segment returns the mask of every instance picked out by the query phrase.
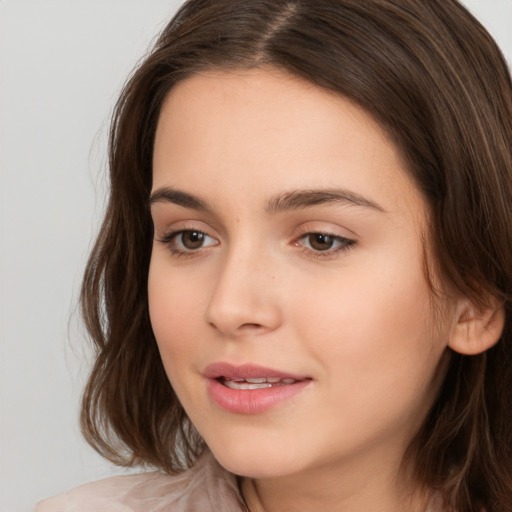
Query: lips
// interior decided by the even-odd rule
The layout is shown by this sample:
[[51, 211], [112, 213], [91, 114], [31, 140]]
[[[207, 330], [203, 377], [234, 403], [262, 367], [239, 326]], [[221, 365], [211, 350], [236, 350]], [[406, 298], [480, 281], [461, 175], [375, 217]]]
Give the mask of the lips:
[[209, 365], [205, 368], [203, 375], [208, 378], [213, 379], [224, 378], [232, 380], [261, 379], [261, 378], [276, 379], [290, 379], [298, 381], [308, 379], [308, 377], [304, 375], [297, 375], [273, 369], [251, 364], [235, 365], [224, 362], [220, 362]]
[[207, 380], [209, 396], [216, 405], [229, 412], [245, 414], [259, 414], [283, 402], [299, 393], [313, 380], [309, 376], [295, 374], [255, 365], [233, 365], [229, 363], [222, 362], [212, 364], [206, 367], [203, 373]]

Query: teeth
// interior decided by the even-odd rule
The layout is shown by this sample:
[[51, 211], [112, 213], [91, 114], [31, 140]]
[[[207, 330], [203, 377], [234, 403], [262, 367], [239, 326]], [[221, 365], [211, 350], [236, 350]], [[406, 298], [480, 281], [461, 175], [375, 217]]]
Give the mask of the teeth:
[[263, 383], [253, 384], [246, 382], [238, 382], [226, 380], [224, 383], [228, 388], [242, 390], [252, 390], [268, 388], [272, 387], [273, 385], [269, 383]]
[[288, 385], [297, 382], [295, 379], [287, 378], [283, 379], [277, 378], [249, 378], [243, 379], [237, 378], [233, 379], [227, 378], [222, 378], [221, 381], [225, 386], [232, 389], [247, 390], [263, 389], [281, 385]]

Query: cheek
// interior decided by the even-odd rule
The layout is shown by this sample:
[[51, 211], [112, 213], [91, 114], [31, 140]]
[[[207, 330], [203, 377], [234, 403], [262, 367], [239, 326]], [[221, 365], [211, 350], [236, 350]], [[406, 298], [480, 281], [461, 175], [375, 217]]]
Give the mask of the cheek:
[[197, 294], [198, 289], [188, 280], [179, 279], [180, 275], [174, 275], [165, 264], [154, 258], [151, 262], [149, 273], [148, 284], [149, 311], [152, 328], [168, 375], [173, 372], [173, 368], [182, 367], [191, 348], [190, 339], [200, 339], [197, 331], [199, 324], [201, 297]]
[[297, 320], [294, 334], [306, 340], [310, 354], [328, 369], [328, 379], [342, 381], [352, 389], [363, 391], [365, 386], [386, 389], [418, 390], [427, 387], [432, 380], [439, 359], [446, 346], [448, 336], [446, 330], [436, 324], [430, 305], [430, 293], [420, 266], [404, 266], [402, 259], [386, 258], [386, 265], [363, 265], [360, 271], [354, 266], [338, 279], [326, 281], [315, 291], [302, 295], [302, 300], [297, 302], [293, 315]]
[[[353, 439], [355, 446], [374, 436], [400, 434], [409, 439], [425, 416], [437, 390], [436, 379], [439, 361], [444, 351], [444, 344], [431, 335], [432, 319], [427, 308], [428, 294], [421, 298], [421, 288], [414, 293], [413, 288], [397, 283], [392, 288], [379, 286], [379, 280], [363, 280], [355, 291], [340, 293], [339, 289], [333, 291], [331, 300], [314, 301], [312, 297], [301, 305], [303, 316], [297, 315], [301, 322], [297, 327], [297, 335], [302, 336], [303, 346], [307, 346], [310, 360], [314, 360], [319, 371], [318, 385], [326, 400], [315, 411], [315, 423], [326, 425], [332, 439]], [[307, 311], [307, 321], [303, 317]]]

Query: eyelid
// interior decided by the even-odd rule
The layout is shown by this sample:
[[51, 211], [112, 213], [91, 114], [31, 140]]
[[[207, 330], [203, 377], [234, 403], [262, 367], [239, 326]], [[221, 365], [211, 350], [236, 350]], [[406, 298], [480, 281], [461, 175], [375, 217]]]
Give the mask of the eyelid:
[[335, 222], [316, 220], [311, 220], [301, 223], [294, 231], [293, 238], [297, 239], [304, 235], [316, 233], [355, 241], [359, 239], [359, 235], [354, 231], [346, 227]]
[[[204, 229], [199, 229], [193, 226], [184, 225], [169, 230], [160, 237], [155, 237], [155, 240], [164, 245], [174, 257], [192, 257], [200, 255], [211, 248], [216, 246], [220, 243], [217, 238], [211, 235]], [[215, 241], [216, 243], [210, 243], [197, 248], [198, 249], [187, 249], [186, 247], [180, 248], [176, 247], [176, 241], [178, 237], [184, 233], [188, 233], [189, 232], [193, 232], [201, 234], [210, 239]]]
[[296, 238], [293, 243], [298, 245], [299, 241], [307, 239], [310, 235], [320, 235], [327, 236], [339, 242], [339, 244], [336, 248], [332, 249], [328, 249], [324, 251], [311, 249], [310, 250], [317, 253], [325, 253], [334, 252], [341, 246], [347, 247], [352, 245], [356, 243], [356, 241], [343, 236], [323, 231], [317, 231], [311, 231], [303, 234]]
[[[289, 244], [297, 248], [306, 255], [319, 259], [334, 259], [355, 246], [357, 242], [352, 236], [350, 238], [340, 233], [341, 230], [350, 231], [350, 230], [334, 225], [332, 228], [325, 226], [325, 223], [315, 221], [305, 223], [298, 227]], [[159, 237], [155, 235], [155, 240], [165, 246], [173, 256], [193, 257], [203, 255], [220, 244], [218, 237], [210, 234], [211, 230], [206, 225], [206, 229], [202, 227], [198, 227], [197, 223], [180, 222], [176, 224]], [[179, 241], [180, 234], [192, 232], [204, 235], [206, 243], [202, 243], [200, 246], [191, 248], [184, 246], [184, 240]], [[334, 241], [334, 246], [326, 249], [320, 249], [312, 247], [307, 243], [307, 239], [313, 235], [321, 235], [329, 237]]]
[[[357, 244], [357, 237], [352, 231], [330, 223], [312, 221], [303, 223], [297, 230], [293, 238], [291, 244], [296, 247], [307, 256], [322, 260], [332, 260], [340, 257], [348, 251], [353, 249]], [[310, 235], [322, 235], [330, 237], [339, 242], [335, 247], [324, 250], [316, 250], [304, 244]], [[351, 234], [347, 236], [340, 233], [342, 230]]]

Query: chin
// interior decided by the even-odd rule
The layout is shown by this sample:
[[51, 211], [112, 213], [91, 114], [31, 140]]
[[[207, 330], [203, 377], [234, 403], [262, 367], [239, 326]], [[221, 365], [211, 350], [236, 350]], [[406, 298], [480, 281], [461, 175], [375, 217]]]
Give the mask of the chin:
[[251, 443], [246, 442], [241, 446], [236, 443], [230, 443], [229, 446], [219, 446], [215, 443], [209, 447], [219, 464], [232, 473], [240, 476], [257, 479], [274, 478], [288, 475], [297, 471], [297, 461], [288, 460], [284, 455], [282, 451], [274, 447], [270, 449], [266, 447], [262, 448], [258, 443]]

